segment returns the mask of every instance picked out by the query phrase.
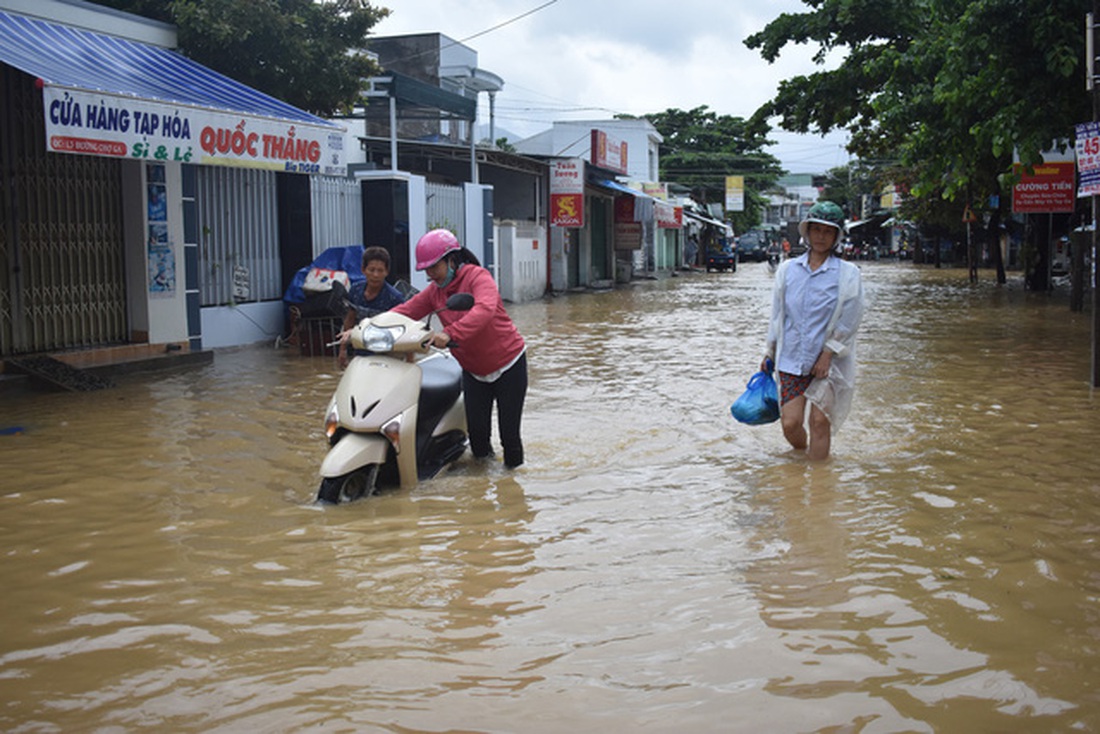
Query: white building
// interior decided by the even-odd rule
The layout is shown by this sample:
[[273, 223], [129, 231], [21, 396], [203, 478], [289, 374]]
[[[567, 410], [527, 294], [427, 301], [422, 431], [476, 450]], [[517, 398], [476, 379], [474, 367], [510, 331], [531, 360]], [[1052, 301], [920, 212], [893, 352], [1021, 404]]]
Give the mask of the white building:
[[591, 161], [591, 130], [599, 129], [626, 143], [628, 152], [626, 174], [622, 178], [635, 182], [659, 182], [659, 148], [663, 138], [652, 123], [644, 119], [613, 119], [611, 120], [554, 122], [551, 129], [514, 143], [517, 152], [522, 154], [554, 158], [583, 158]]

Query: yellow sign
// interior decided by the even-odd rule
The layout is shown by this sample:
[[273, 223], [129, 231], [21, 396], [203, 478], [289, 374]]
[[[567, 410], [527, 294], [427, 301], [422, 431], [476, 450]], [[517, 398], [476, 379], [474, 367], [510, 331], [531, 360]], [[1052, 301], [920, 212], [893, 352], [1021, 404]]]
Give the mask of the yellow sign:
[[725, 210], [729, 212], [737, 212], [744, 211], [744, 176], [726, 176]]

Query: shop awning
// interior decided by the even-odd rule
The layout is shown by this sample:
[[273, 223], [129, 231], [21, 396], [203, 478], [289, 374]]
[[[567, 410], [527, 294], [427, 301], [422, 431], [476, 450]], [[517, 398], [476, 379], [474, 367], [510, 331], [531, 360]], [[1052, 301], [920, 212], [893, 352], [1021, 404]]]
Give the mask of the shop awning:
[[656, 219], [658, 227], [666, 229], [679, 229], [682, 225], [682, 208], [637, 189], [632, 188], [612, 179], [590, 178], [590, 183], [621, 193], [636, 197], [635, 202], [636, 219], [641, 222], [641, 217], [652, 217]]
[[589, 177], [589, 183], [615, 192], [619, 194], [627, 194], [634, 197], [633, 221], [640, 222], [653, 220], [655, 216], [655, 199], [647, 194], [611, 179]]
[[383, 76], [370, 78], [371, 92], [365, 96], [382, 97], [393, 97], [400, 112], [400, 119], [440, 119], [441, 113], [471, 121], [476, 120], [477, 99], [461, 95], [396, 72], [388, 72]]
[[711, 225], [719, 228], [723, 230], [729, 230], [730, 228], [727, 223], [717, 220], [687, 209], [684, 209], [684, 215], [701, 223]]
[[651, 199], [653, 198], [639, 190], [630, 187], [615, 180], [598, 178], [591, 178], [589, 182], [595, 185], [621, 193], [629, 194], [641, 198]]
[[207, 68], [169, 49], [0, 11], [0, 61], [37, 78], [43, 91], [47, 149], [57, 152], [254, 167], [310, 173], [344, 174], [343, 127], [322, 119]]
[[847, 231], [851, 231], [869, 224], [871, 224], [877, 227], [886, 226], [886, 220], [893, 218], [888, 215], [882, 214], [878, 215], [873, 215], [867, 218], [848, 222], [846, 226]]

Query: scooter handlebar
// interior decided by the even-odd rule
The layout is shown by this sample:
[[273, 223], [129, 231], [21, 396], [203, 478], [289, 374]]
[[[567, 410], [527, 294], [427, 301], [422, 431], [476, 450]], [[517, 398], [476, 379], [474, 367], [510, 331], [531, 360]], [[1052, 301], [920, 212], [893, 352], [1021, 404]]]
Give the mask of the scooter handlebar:
[[448, 338], [447, 344], [443, 347], [435, 346], [434, 339], [436, 335], [444, 332], [433, 332], [426, 341], [426, 344], [431, 347], [442, 350], [443, 349], [448, 349], [458, 345], [457, 341], [452, 338]]

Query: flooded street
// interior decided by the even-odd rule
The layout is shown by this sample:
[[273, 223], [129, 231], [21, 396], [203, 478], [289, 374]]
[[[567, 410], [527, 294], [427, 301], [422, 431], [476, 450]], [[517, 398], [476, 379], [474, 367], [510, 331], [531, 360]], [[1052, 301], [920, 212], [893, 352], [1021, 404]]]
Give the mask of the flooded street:
[[515, 472], [468, 461], [419, 487], [337, 507], [312, 505], [325, 444], [320, 423], [340, 373], [334, 360], [263, 346], [219, 352], [208, 368], [126, 378], [115, 388], [92, 393], [0, 395], [0, 427], [23, 426], [22, 435], [1, 435], [0, 730], [8, 732], [558, 732], [562, 731], [745, 732], [1097, 731], [1100, 726], [1100, 410], [1089, 384], [1091, 314], [1071, 314], [1065, 294], [1026, 294], [1016, 273], [1008, 286], [967, 283], [965, 271], [863, 262], [869, 309], [861, 332], [859, 385], [849, 421], [833, 441], [833, 460], [817, 466], [788, 451], [778, 426], [737, 425], [728, 409], [761, 359], [772, 278], [765, 264], [749, 263], [735, 272], [646, 281], [605, 293], [572, 294], [508, 309], [528, 341], [531, 384], [524, 423], [528, 463]]

